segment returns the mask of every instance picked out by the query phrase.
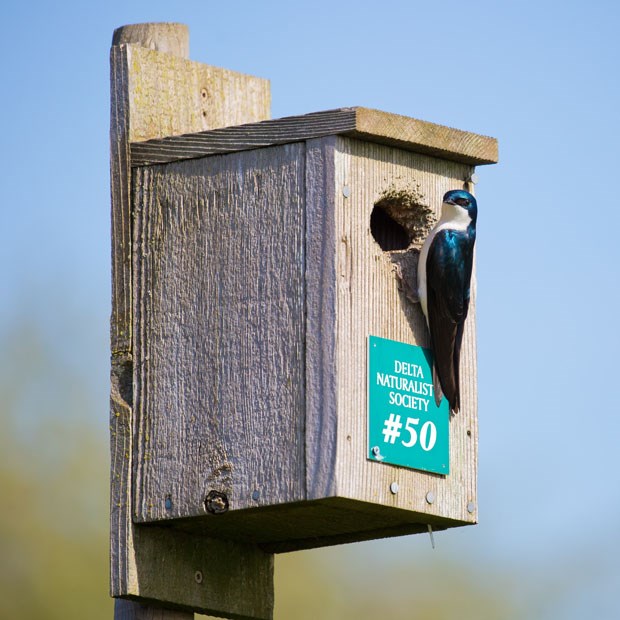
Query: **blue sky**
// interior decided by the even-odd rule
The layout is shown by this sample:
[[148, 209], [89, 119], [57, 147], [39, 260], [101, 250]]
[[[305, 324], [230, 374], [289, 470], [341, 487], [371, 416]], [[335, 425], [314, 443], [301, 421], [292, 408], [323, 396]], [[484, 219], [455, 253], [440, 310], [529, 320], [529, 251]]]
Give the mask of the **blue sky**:
[[[573, 565], [564, 599], [544, 617], [581, 618], [596, 603], [600, 618], [620, 614], [614, 593], [620, 586], [619, 553], [620, 494], [617, 467], [620, 407], [616, 398], [620, 251], [617, 234], [620, 85], [619, 5], [613, 1], [429, 2], [384, 1], [376, 4], [355, 2], [117, 2], [13, 3], [2, 10], [5, 26], [0, 48], [4, 64], [2, 83], [2, 186], [0, 240], [0, 335], [10, 329], [19, 315], [32, 315], [65, 362], [79, 366], [102, 398], [102, 407], [92, 417], [105, 434], [109, 297], [108, 54], [113, 28], [128, 23], [175, 20], [190, 25], [192, 59], [272, 79], [273, 118], [351, 105], [373, 107], [499, 138], [500, 165], [479, 168], [478, 293], [480, 456], [479, 496], [481, 526], [437, 535], [439, 546], [485, 563], [512, 567], [518, 575]], [[347, 548], [343, 556], [352, 559], [378, 548], [389, 562], [403, 554], [403, 544], [386, 542]], [[404, 545], [414, 555], [426, 544], [415, 537]], [[68, 347], [73, 329], [82, 336]]]

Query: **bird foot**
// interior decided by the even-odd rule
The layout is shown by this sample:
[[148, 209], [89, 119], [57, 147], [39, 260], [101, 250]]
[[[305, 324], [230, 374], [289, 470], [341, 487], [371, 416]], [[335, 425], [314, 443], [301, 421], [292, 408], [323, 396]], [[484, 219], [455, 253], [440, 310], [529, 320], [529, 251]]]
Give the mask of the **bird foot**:
[[394, 261], [393, 266], [393, 271], [396, 275], [399, 285], [399, 291], [403, 293], [408, 300], [413, 303], [419, 303], [419, 297], [417, 289], [411, 286], [409, 282], [411, 278], [403, 274], [403, 269], [400, 263]]

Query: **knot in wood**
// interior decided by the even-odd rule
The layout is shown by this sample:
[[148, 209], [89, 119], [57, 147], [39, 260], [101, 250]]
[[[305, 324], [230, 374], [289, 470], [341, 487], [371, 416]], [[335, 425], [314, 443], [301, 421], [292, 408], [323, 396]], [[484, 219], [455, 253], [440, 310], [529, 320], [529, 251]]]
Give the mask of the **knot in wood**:
[[222, 514], [228, 511], [229, 503], [226, 494], [213, 490], [208, 493], [204, 503], [206, 511], [211, 514]]

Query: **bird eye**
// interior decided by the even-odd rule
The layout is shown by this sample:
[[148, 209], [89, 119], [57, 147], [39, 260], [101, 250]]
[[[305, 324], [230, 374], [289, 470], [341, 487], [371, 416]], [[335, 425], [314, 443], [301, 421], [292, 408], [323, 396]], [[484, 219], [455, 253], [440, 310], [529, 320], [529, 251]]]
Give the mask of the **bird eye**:
[[461, 206], [466, 207], [469, 205], [469, 200], [465, 198], [458, 198], [454, 201]]

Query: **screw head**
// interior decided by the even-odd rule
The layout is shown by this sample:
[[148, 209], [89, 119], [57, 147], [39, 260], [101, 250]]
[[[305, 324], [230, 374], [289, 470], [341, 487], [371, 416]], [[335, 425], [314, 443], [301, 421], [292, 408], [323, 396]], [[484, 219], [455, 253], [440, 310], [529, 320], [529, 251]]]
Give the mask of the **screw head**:
[[165, 506], [166, 510], [171, 510], [172, 508], [172, 501], [171, 496], [166, 496], [165, 501]]
[[195, 571], [194, 577], [195, 581], [197, 584], [201, 584], [203, 581], [203, 576], [202, 572], [198, 570], [199, 571]]
[[345, 198], [349, 198], [351, 194], [351, 188], [347, 185], [346, 184], [343, 188], [343, 194]]
[[211, 490], [205, 499], [204, 503], [206, 511], [211, 514], [222, 514], [228, 511], [229, 503], [226, 494], [218, 491]]
[[475, 504], [473, 502], [469, 502], [467, 505], [467, 512], [471, 514], [475, 512], [476, 508]]
[[258, 489], [255, 489], [252, 493], [252, 500], [256, 501], [259, 499], [260, 495], [260, 493]]
[[426, 493], [426, 500], [428, 504], [433, 504], [435, 500], [435, 496], [434, 492], [430, 491]]
[[399, 484], [395, 481], [390, 484], [390, 490], [392, 494], [397, 494], [399, 491]]

